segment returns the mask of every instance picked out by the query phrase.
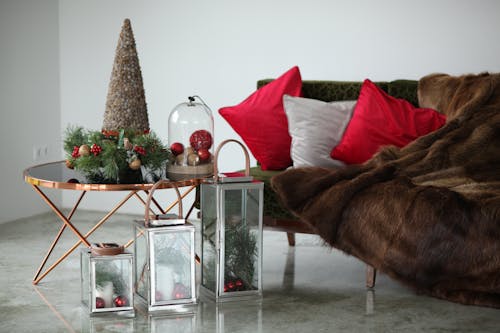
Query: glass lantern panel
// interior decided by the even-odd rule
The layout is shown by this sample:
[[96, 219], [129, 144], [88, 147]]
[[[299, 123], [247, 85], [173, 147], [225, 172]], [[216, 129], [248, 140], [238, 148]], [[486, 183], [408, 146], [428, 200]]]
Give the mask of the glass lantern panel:
[[189, 230], [183, 231], [176, 231], [158, 232], [153, 234], [152, 241], [154, 245], [154, 255], [153, 259], [154, 267], [155, 290], [154, 295], [155, 301], [159, 302], [175, 300], [188, 299], [192, 297], [191, 275], [195, 273], [191, 271], [192, 267], [191, 262], [191, 233]]
[[95, 308], [115, 308], [131, 306], [130, 302], [132, 293], [132, 289], [130, 283], [130, 279], [132, 272], [131, 261], [128, 259], [120, 259], [116, 258], [107, 259], [99, 259], [94, 261], [95, 287], [94, 294]]
[[216, 268], [217, 256], [216, 244], [217, 240], [217, 195], [216, 186], [212, 185], [204, 184], [201, 186], [202, 218], [202, 285], [212, 292], [216, 293], [216, 276], [217, 266]]
[[253, 290], [258, 289], [258, 260], [260, 239], [259, 224], [259, 189], [229, 189], [224, 191], [224, 284], [224, 292], [229, 292]]
[[90, 287], [90, 280], [89, 282], [90, 275], [89, 266], [90, 262], [90, 258], [89, 254], [86, 250], [82, 250], [81, 253], [81, 296], [83, 304], [88, 308], [89, 307]]
[[148, 249], [147, 236], [148, 234], [145, 228], [140, 226], [136, 226], [135, 231], [135, 240], [134, 244], [135, 248], [135, 273], [136, 289], [136, 293], [144, 299], [148, 300], [149, 281], [148, 256]]

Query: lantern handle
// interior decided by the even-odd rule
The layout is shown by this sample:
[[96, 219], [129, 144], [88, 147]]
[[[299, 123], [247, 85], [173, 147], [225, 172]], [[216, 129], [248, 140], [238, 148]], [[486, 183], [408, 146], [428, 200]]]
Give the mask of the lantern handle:
[[177, 185], [169, 180], [165, 179], [161, 179], [152, 186], [149, 192], [145, 206], [145, 227], [149, 227], [150, 216], [149, 215], [150, 207], [153, 196], [154, 191], [161, 185], [163, 184], [167, 184], [172, 185], [169, 187], [174, 189], [177, 195], [178, 201], [178, 206], [179, 212], [178, 214], [181, 219], [183, 216], [183, 214], [182, 199], [178, 188]]
[[214, 179], [215, 183], [217, 183], [219, 179], [218, 166], [218, 156], [220, 151], [225, 144], [232, 142], [237, 143], [242, 149], [244, 153], [245, 157], [245, 176], [250, 176], [250, 159], [249, 154], [247, 150], [243, 144], [237, 140], [233, 139], [227, 139], [219, 144], [214, 154], [214, 161], [213, 165], [214, 173]]

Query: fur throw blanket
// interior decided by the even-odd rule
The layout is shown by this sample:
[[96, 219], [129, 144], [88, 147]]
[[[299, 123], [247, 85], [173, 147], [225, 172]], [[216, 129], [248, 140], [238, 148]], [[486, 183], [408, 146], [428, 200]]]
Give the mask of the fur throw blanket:
[[420, 138], [403, 148], [386, 147], [363, 165], [352, 165], [333, 170], [320, 168], [299, 168], [286, 171], [272, 179], [272, 186], [286, 207], [301, 219], [315, 228], [317, 232], [328, 244], [360, 259], [421, 293], [465, 304], [500, 307], [500, 74], [486, 74], [453, 77], [443, 74], [434, 74], [420, 79], [418, 91], [420, 106], [433, 108], [447, 115], [447, 122], [441, 129]]

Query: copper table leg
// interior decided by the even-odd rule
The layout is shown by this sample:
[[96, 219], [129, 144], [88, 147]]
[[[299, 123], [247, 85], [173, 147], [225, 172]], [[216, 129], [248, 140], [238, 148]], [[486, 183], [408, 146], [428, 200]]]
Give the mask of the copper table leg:
[[[66, 223], [63, 223], [59, 231], [51, 245], [46, 255], [33, 278], [33, 281], [35, 281], [39, 275], [41, 271], [45, 265], [55, 246], [64, 231], [66, 227]], [[83, 191], [67, 217], [68, 220], [71, 220], [72, 217], [84, 196], [86, 192], [87, 191]]]
[[[90, 247], [90, 243], [85, 239], [88, 237], [98, 228], [105, 222], [124, 204], [138, 191], [132, 191], [123, 199], [90, 230], [78, 241], [65, 253], [57, 260], [40, 276], [33, 280], [33, 284], [37, 284], [51, 271], [63, 260], [77, 248], [82, 242], [88, 247]], [[72, 227], [71, 223], [67, 222], [71, 225]]]
[[52, 202], [36, 185], [32, 185], [32, 186], [39, 194], [44, 200], [51, 208], [56, 214], [77, 236], [80, 240], [82, 242], [87, 246], [90, 247], [90, 244], [86, 239], [71, 223], [62, 213]]

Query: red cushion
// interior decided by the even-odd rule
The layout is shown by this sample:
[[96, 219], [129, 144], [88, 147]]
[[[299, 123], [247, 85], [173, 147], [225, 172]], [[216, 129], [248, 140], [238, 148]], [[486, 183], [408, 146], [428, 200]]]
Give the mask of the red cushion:
[[331, 152], [331, 157], [343, 161], [348, 164], [363, 163], [369, 159], [378, 151], [381, 146], [390, 145], [402, 147], [419, 137], [431, 132], [443, 126], [446, 120], [445, 116], [432, 109], [424, 108], [417, 108], [404, 99], [398, 99], [388, 95], [368, 79], [363, 82], [357, 103], [354, 110], [352, 119], [348, 125], [341, 141]]
[[284, 111], [282, 99], [284, 94], [295, 96], [301, 96], [302, 82], [299, 67], [293, 67], [281, 76], [256, 91], [239, 104], [235, 106], [221, 108], [219, 112], [240, 136], [261, 166], [262, 170], [282, 170], [293, 164], [290, 155], [291, 138], [288, 131], [288, 121]]

